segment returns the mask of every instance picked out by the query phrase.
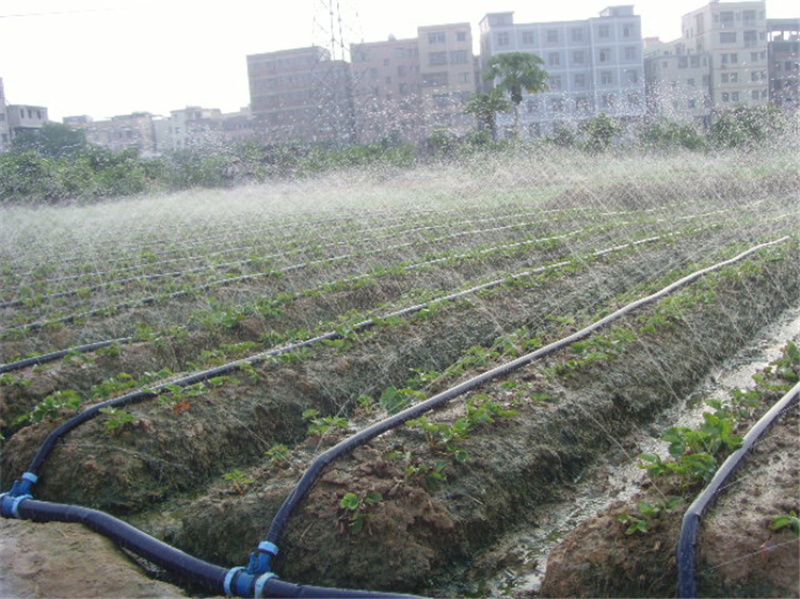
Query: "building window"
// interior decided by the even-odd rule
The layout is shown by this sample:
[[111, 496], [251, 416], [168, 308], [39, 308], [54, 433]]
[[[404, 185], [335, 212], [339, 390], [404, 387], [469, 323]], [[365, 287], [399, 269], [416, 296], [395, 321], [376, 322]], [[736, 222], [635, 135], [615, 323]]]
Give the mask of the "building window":
[[557, 52], [552, 52], [548, 54], [548, 66], [553, 67], [560, 66], [560, 54]]
[[757, 90], [753, 90], [751, 93], [751, 98], [754, 100], [758, 100], [759, 98], [759, 91]]
[[467, 32], [465, 31], [457, 31], [456, 34], [456, 38], [458, 42], [466, 42], [467, 40]]
[[626, 70], [625, 73], [626, 83], [638, 83], [639, 77], [637, 70]]
[[634, 24], [626, 23], [622, 25], [623, 35], [624, 38], [629, 38], [635, 36], [636, 27]]
[[530, 30], [526, 30], [522, 32], [522, 40], [523, 44], [527, 45], [531, 45], [535, 44], [535, 38], [534, 31]]
[[467, 50], [458, 50], [450, 53], [450, 64], [468, 64], [468, 55]]
[[550, 98], [550, 108], [552, 112], [563, 112], [564, 108], [564, 100], [561, 98]]
[[601, 97], [601, 104], [602, 108], [613, 108], [615, 104], [615, 94], [603, 94]]
[[721, 94], [722, 100], [722, 102], [729, 102], [730, 100], [730, 96], [728, 92], [724, 92]]
[[739, 100], [739, 92], [732, 92], [731, 95], [731, 101], [736, 102], [740, 101]]
[[609, 85], [613, 84], [613, 73], [610, 71], [602, 71], [601, 74], [601, 84], [604, 85]]
[[696, 80], [693, 78], [688, 78], [687, 81], [687, 85], [690, 87], [695, 87], [696, 85]]
[[598, 37], [601, 38], [609, 38], [610, 36], [610, 30], [609, 25], [599, 25], [598, 30]]
[[550, 29], [552, 30], [547, 30], [546, 35], [546, 39], [548, 44], [557, 44], [559, 40], [558, 30], [554, 30]]
[[576, 88], [585, 88], [587, 84], [587, 79], [586, 74], [582, 73], [574, 75], [574, 84]]
[[720, 32], [720, 43], [736, 43], [737, 39], [737, 36], [735, 31], [731, 32]]
[[573, 60], [573, 64], [579, 65], [583, 65], [585, 62], [585, 55], [584, 51], [573, 51], [572, 56]]
[[571, 28], [571, 40], [574, 42], [582, 42], [584, 38], [584, 32], [582, 28]]
[[750, 57], [751, 62], [758, 62], [759, 60], [759, 53], [757, 52], [751, 52]]
[[624, 50], [624, 54], [625, 60], [631, 61], [632, 60], [636, 60], [637, 56], [637, 48], [635, 47], [626, 47]]
[[445, 43], [445, 32], [432, 32], [428, 34], [428, 43], [431, 45], [437, 44], [441, 44]]
[[599, 50], [599, 62], [603, 63], [605, 62], [609, 62], [611, 59], [611, 49], [607, 48], [604, 48]]
[[444, 65], [447, 64], [447, 52], [433, 52], [429, 54], [429, 65], [432, 66]]
[[699, 68], [700, 66], [700, 57], [696, 56], [691, 56], [690, 59], [690, 66], [693, 68]]
[[549, 89], [554, 91], [561, 90], [562, 86], [562, 81], [560, 76], [552, 76], [548, 78], [548, 85]]
[[629, 93], [627, 96], [627, 101], [629, 105], [633, 107], [637, 107], [641, 105], [641, 96], [637, 93]]
[[758, 38], [756, 30], [748, 30], [743, 32], [743, 38], [745, 47], [754, 47], [758, 45]]
[[690, 109], [696, 109], [696, 100], [692, 99], [691, 99], [687, 101], [687, 107]]
[[470, 74], [467, 72], [463, 72], [458, 74], [458, 79], [460, 83], [468, 83], [470, 79]]
[[684, 69], [688, 68], [688, 58], [686, 57], [679, 57], [678, 62], [678, 68], [680, 69]]
[[400, 77], [405, 77], [407, 74], [407, 70], [406, 65], [398, 65], [397, 68], [397, 75]]
[[497, 35], [497, 44], [499, 47], [508, 46], [510, 42], [509, 36], [509, 32], [498, 32]]

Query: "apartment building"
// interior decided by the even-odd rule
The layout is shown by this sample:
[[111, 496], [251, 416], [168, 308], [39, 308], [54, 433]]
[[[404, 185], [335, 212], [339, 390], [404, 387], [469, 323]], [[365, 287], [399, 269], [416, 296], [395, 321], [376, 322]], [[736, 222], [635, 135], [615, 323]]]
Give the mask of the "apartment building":
[[663, 43], [656, 38], [645, 40], [645, 59], [644, 63], [647, 104], [649, 114], [664, 117], [677, 122], [693, 122], [702, 126], [707, 126], [711, 110], [711, 99], [710, 92], [712, 68], [712, 58], [709, 53], [687, 54], [683, 42]]
[[793, 19], [767, 19], [768, 55], [769, 99], [772, 104], [792, 109], [800, 108], [800, 18]]
[[146, 112], [138, 112], [133, 114], [115, 116], [108, 120], [96, 121], [87, 116], [66, 117], [63, 122], [71, 128], [83, 130], [86, 136], [87, 141], [93, 144], [105, 147], [115, 152], [134, 149], [145, 155], [157, 154], [158, 148], [156, 133], [156, 123], [159, 119], [150, 113]]
[[314, 46], [306, 48], [294, 49], [246, 56], [252, 112], [264, 140], [275, 142], [299, 140], [317, 142], [330, 142], [351, 143], [355, 137], [352, 88], [350, 65], [344, 61], [330, 59], [330, 53], [324, 48]]
[[468, 98], [477, 91], [477, 79], [476, 64], [472, 50], [473, 44], [470, 23], [450, 24], [418, 27], [419, 58], [421, 82], [421, 106], [425, 121], [424, 126], [424, 137], [430, 136], [434, 131], [443, 129], [453, 134], [463, 134], [474, 129], [474, 116], [464, 113]]
[[769, 96], [766, 4], [764, 0], [756, 0], [744, 2], [722, 2], [716, 0], [683, 16], [682, 21], [683, 35], [681, 41], [686, 54], [706, 54], [710, 57], [712, 69], [709, 92], [712, 108], [723, 109], [740, 104], [751, 105], [767, 104]]
[[223, 118], [220, 109], [210, 109], [197, 106], [191, 106], [183, 109], [170, 111], [170, 116], [167, 120], [167, 137], [158, 139], [158, 147], [160, 151], [185, 149], [191, 147], [212, 147], [223, 142], [222, 131], [223, 127], [222, 122]]
[[2, 77], [0, 79], [0, 153], [6, 151], [10, 146], [10, 130], [9, 130], [5, 96]]
[[356, 131], [359, 144], [394, 138], [413, 141], [420, 141], [422, 120], [421, 101], [421, 80], [418, 38], [398, 40], [390, 37], [389, 41], [352, 44], [350, 49]]
[[[559, 126], [573, 126], [578, 122], [602, 113], [624, 119], [642, 117], [645, 113], [645, 85], [640, 15], [635, 15], [633, 5], [607, 7], [596, 17], [579, 21], [515, 24], [511, 12], [487, 14], [480, 22], [481, 48], [481, 64], [484, 68], [492, 57], [505, 52], [530, 52], [542, 58], [549, 76], [547, 92], [526, 96], [520, 110], [523, 136], [535, 137], [552, 134]], [[498, 124], [502, 127], [511, 127], [512, 115], [499, 115]]]

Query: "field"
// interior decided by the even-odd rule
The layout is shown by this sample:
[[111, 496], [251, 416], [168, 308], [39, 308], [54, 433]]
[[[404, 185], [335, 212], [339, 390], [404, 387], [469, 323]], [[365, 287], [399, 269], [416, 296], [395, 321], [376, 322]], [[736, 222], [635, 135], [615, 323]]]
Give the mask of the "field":
[[[487, 595], [486, 581], [508, 565], [488, 557], [519, 527], [536, 525], [600, 459], [638, 460], [634, 439], [668, 409], [680, 408], [712, 369], [754, 340], [763, 328], [800, 304], [798, 152], [681, 154], [623, 157], [541, 149], [413, 170], [353, 170], [311, 179], [216, 191], [192, 191], [83, 206], [3, 209], [0, 230], [0, 400], [2, 490], [27, 470], [47, 436], [73, 414], [122, 397], [59, 439], [39, 462], [35, 498], [100, 508], [198, 557], [226, 567], [241, 565], [270, 528], [270, 522], [315, 457], [351, 435], [431, 398], [447, 396], [436, 409], [408, 420], [327, 464], [280, 528], [276, 570], [283, 579], [310, 584], [431, 594]], [[565, 344], [551, 346], [610, 315], [615, 318]], [[642, 305], [629, 306], [678, 282], [678, 286]]]

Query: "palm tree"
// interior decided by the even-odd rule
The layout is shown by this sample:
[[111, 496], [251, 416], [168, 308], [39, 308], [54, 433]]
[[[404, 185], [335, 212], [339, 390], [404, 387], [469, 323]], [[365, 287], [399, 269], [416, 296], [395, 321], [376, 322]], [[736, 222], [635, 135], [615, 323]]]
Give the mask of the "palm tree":
[[488, 80], [499, 79], [496, 87], [509, 93], [514, 108], [515, 136], [519, 136], [520, 123], [519, 106], [523, 99], [523, 91], [534, 94], [546, 90], [548, 74], [541, 66], [545, 62], [537, 55], [524, 52], [509, 52], [496, 55], [491, 58], [483, 77]]
[[480, 130], [488, 130], [492, 141], [496, 141], [496, 113], [508, 111], [509, 103], [503, 95], [502, 90], [496, 88], [487, 93], [476, 93], [469, 97], [465, 110], [468, 113], [474, 114], [478, 121]]

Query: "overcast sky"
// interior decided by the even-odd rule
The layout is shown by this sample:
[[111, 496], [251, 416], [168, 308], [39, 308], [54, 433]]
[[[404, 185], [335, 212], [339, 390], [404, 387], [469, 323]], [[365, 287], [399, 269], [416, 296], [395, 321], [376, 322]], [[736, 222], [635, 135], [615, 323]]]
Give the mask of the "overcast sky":
[[[211, 2], [164, 0], [4, 0], [0, 5], [0, 75], [3, 79], [7, 102], [46, 106], [53, 121], [72, 115], [88, 114], [96, 120], [137, 111], [168, 115], [169, 111], [195, 105], [232, 112], [249, 103], [246, 63], [247, 54], [325, 44], [330, 38], [330, 17], [325, 5], [338, 5], [343, 16], [342, 37], [348, 42], [385, 40], [391, 34], [399, 39], [415, 37], [417, 26], [469, 22], [477, 39], [477, 22], [488, 12], [514, 11], [516, 23], [585, 19], [596, 16], [604, 7], [625, 2], [578, 0], [551, 2], [540, 0], [306, 0], [227, 0]], [[634, 3], [635, 13], [641, 15], [644, 37], [657, 36], [667, 41], [680, 37], [681, 16], [706, 4], [709, 0], [643, 0]], [[767, 17], [800, 17], [798, 0], [767, 0]]]

